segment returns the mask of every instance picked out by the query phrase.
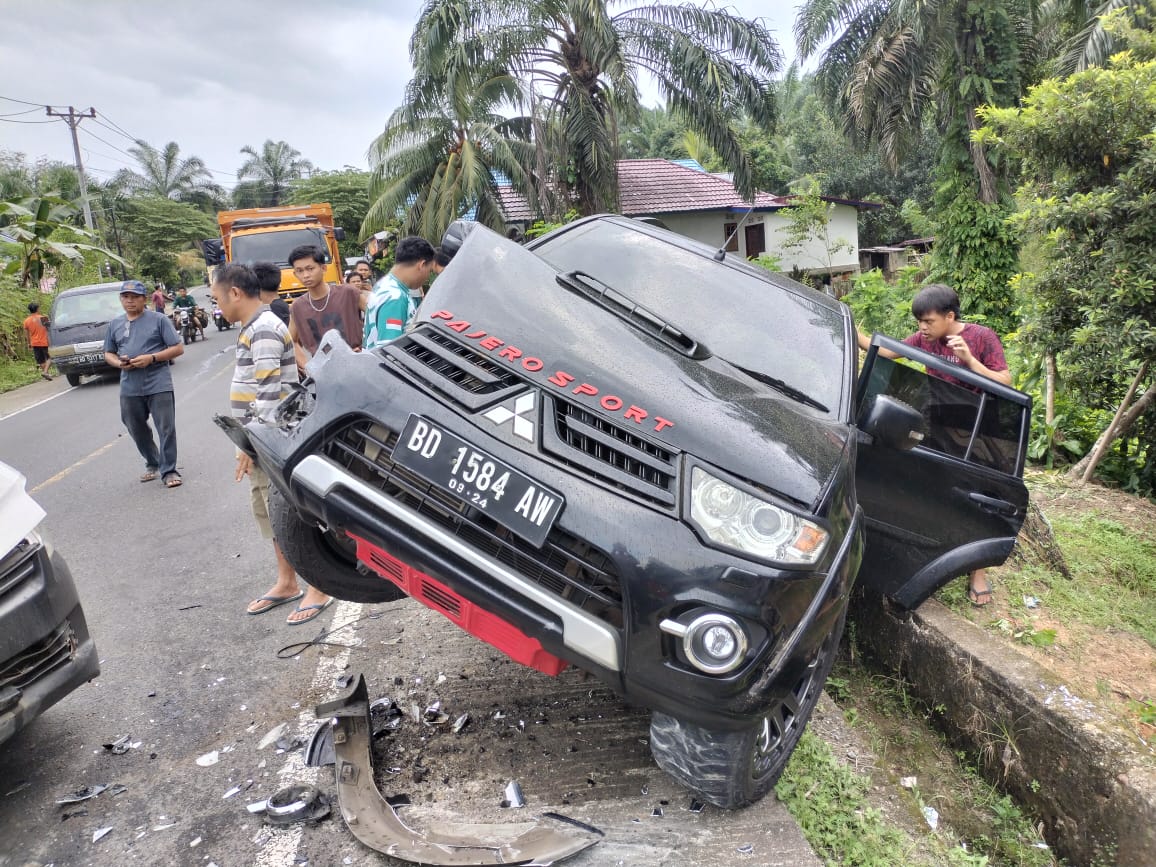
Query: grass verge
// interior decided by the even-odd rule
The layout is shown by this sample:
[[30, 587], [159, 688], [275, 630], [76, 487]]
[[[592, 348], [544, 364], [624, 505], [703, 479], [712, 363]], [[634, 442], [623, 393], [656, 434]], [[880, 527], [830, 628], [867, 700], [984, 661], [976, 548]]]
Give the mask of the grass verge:
[[[851, 753], [861, 754], [864, 749], [871, 754], [868, 774], [860, 774], [839, 759], [825, 740], [809, 729], [800, 742], [775, 790], [817, 853], [828, 865], [887, 865], [969, 867], [1054, 867], [1057, 863], [1051, 850], [1041, 844], [1040, 830], [1012, 799], [985, 782], [963, 753], [953, 750], [932, 726], [936, 710], [921, 707], [898, 678], [881, 675], [842, 656], [826, 690], [841, 711], [840, 732], [832, 734], [829, 721], [813, 727]], [[927, 809], [934, 810], [936, 828], [930, 827]]]
[[29, 384], [39, 379], [39, 374], [30, 354], [27, 358], [21, 358], [17, 360], [5, 359], [0, 359], [0, 394]]

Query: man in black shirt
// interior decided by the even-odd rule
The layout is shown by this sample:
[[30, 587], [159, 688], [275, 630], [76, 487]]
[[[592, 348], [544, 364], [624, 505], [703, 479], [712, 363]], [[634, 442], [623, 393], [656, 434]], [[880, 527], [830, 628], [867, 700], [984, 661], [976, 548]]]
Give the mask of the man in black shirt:
[[262, 302], [269, 305], [272, 312], [276, 315], [288, 326], [290, 318], [290, 308], [288, 303], [278, 295], [281, 282], [281, 270], [271, 262], [257, 262], [252, 267], [261, 288], [260, 297]]

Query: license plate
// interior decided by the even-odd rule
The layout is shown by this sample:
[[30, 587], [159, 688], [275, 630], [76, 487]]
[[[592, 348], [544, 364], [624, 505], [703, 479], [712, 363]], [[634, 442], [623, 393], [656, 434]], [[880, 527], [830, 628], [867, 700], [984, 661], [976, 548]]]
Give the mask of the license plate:
[[561, 495], [429, 421], [411, 414], [393, 453], [394, 462], [412, 471], [465, 503], [482, 511], [506, 528], [540, 548], [565, 503]]
[[89, 353], [91, 354], [86, 354], [74, 356], [71, 361], [76, 364], [91, 364], [104, 363], [105, 361], [104, 353]]

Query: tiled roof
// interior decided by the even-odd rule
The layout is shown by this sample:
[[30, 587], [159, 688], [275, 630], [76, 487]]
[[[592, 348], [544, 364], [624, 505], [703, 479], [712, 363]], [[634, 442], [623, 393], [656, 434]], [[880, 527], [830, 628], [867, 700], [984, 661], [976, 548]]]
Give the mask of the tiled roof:
[[[642, 159], [638, 160], [621, 160], [618, 164], [621, 212], [627, 216], [709, 210], [733, 209], [745, 211], [752, 203], [743, 201], [731, 183], [708, 173], [685, 167], [664, 159]], [[786, 199], [766, 193], [758, 193], [754, 203], [756, 209], [772, 209], [787, 205]]]
[[[746, 212], [751, 203], [743, 201], [729, 180], [665, 159], [640, 159], [618, 161], [621, 212], [626, 216], [729, 209]], [[521, 221], [535, 219], [528, 203], [510, 186], [498, 185], [500, 203], [508, 221]], [[754, 204], [758, 210], [781, 208], [788, 204], [788, 199], [766, 193], [759, 193]]]

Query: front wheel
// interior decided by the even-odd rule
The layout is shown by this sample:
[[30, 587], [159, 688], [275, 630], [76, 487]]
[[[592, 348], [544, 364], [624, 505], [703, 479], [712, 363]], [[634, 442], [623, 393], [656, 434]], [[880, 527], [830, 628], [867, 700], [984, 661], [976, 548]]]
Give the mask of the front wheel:
[[398, 600], [405, 596], [402, 590], [391, 582], [374, 574], [363, 574], [357, 570], [354, 546], [348, 540], [338, 539], [334, 533], [323, 531], [315, 524], [305, 521], [275, 485], [270, 485], [268, 508], [270, 521], [276, 541], [282, 552], [299, 575], [309, 584], [327, 594], [346, 601], [366, 603], [380, 603]]
[[838, 649], [845, 618], [845, 611], [834, 629], [824, 640], [818, 652], [783, 699], [752, 728], [736, 732], [710, 730], [656, 711], [651, 715], [650, 746], [657, 764], [678, 782], [696, 792], [707, 802], [724, 809], [733, 809], [753, 804], [767, 795], [782, 773], [820, 696]]

